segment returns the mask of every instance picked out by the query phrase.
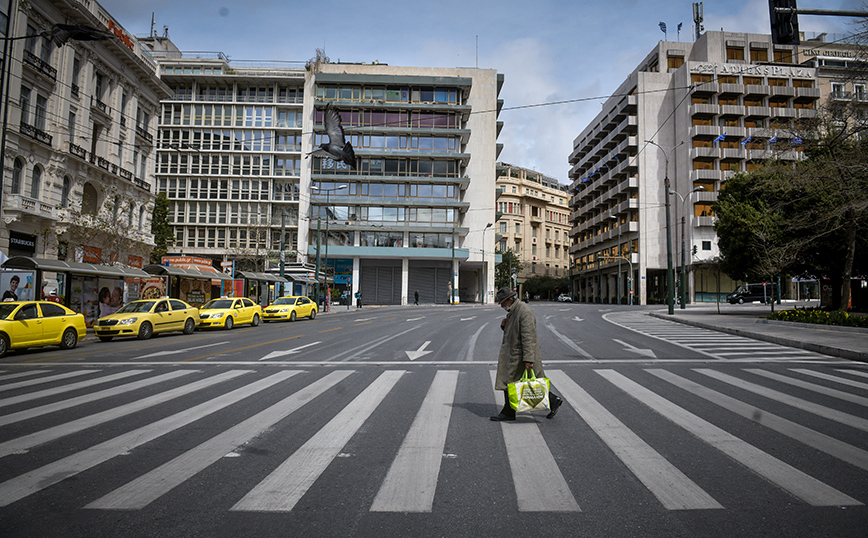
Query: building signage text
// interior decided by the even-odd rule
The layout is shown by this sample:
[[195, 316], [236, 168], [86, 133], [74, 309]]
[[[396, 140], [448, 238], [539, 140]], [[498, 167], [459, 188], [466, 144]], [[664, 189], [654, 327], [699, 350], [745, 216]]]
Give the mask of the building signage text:
[[125, 33], [122, 29], [111, 20], [108, 20], [108, 29], [118, 37], [131, 51], [135, 52], [134, 44], [132, 40], [129, 35]]
[[834, 57], [847, 58], [856, 58], [856, 51], [829, 50], [825, 49], [805, 49], [801, 51], [803, 55], [808, 56]]
[[762, 76], [769, 76], [799, 78], [812, 78], [815, 76], [814, 69], [810, 68], [770, 65], [723, 64], [705, 63], [691, 65], [691, 72], [696, 73], [711, 73], [735, 75], [736, 74]]

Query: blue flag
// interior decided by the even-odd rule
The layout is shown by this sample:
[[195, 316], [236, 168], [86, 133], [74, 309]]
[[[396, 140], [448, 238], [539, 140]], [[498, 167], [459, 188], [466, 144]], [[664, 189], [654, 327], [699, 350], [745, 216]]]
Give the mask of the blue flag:
[[778, 138], [777, 134], [775, 134], [769, 141], [770, 144], [774, 144], [777, 142]]
[[724, 132], [716, 138], [714, 139], [713, 143], [715, 143], [720, 142], [725, 140], [726, 133]]
[[587, 183], [591, 180], [590, 179], [589, 177], [584, 177], [586, 178], [582, 178], [581, 181], [583, 183]]
[[799, 137], [795, 137], [792, 141], [792, 144], [795, 145], [802, 145], [803, 141], [803, 139]]
[[620, 160], [617, 154], [613, 157], [615, 157], [616, 162], [620, 163]]
[[741, 145], [744, 146], [752, 140], [752, 136], [749, 135], [747, 138], [740, 142]]

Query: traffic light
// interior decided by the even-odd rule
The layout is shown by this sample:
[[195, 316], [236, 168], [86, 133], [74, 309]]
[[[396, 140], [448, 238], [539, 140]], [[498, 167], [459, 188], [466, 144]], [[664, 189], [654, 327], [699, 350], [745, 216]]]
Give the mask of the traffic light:
[[769, 0], [770, 19], [772, 40], [774, 44], [798, 45], [800, 41], [799, 36], [798, 19], [796, 12], [784, 13], [777, 13], [775, 8], [797, 9], [796, 0]]
[[697, 254], [698, 250], [697, 246], [695, 245], [693, 245], [692, 250], [692, 254], [695, 255]]

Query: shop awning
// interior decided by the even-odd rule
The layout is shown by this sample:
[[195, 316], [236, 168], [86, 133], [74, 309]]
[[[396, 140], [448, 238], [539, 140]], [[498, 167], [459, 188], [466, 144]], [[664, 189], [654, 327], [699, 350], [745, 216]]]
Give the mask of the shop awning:
[[304, 275], [298, 275], [288, 274], [287, 277], [295, 282], [312, 284], [317, 282], [317, 280], [311, 277]]
[[1, 266], [6, 269], [33, 270], [39, 270], [52, 272], [113, 278], [146, 278], [151, 275], [141, 269], [128, 267], [120, 265], [101, 265], [26, 257], [19, 256], [7, 259]]
[[177, 276], [202, 280], [209, 280], [213, 279], [220, 280], [233, 280], [233, 277], [215, 270], [214, 272], [201, 270], [194, 268], [188, 268], [172, 266], [168, 266], [157, 264], [152, 264], [144, 267], [144, 271], [150, 275], [160, 275]]
[[264, 277], [268, 282], [288, 284], [289, 280], [278, 275], [267, 273], [257, 273]]
[[278, 283], [289, 283], [289, 281], [277, 275], [255, 272], [243, 271], [235, 272], [235, 278], [242, 278], [250, 281]]

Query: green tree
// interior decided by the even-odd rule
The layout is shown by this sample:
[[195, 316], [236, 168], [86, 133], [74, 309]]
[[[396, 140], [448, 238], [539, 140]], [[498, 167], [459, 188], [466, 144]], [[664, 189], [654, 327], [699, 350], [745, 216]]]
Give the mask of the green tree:
[[508, 249], [504, 252], [499, 252], [502, 257], [502, 261], [495, 267], [495, 286], [499, 289], [503, 287], [512, 287], [511, 275], [519, 273], [522, 268], [522, 263], [518, 255], [512, 249]]
[[169, 223], [169, 213], [170, 203], [166, 194], [161, 192], [155, 198], [155, 205], [152, 213], [151, 232], [154, 236], [155, 246], [151, 252], [150, 257], [150, 262], [157, 264], [161, 263], [161, 258], [167, 254], [169, 248], [174, 242], [174, 238], [172, 229]]

